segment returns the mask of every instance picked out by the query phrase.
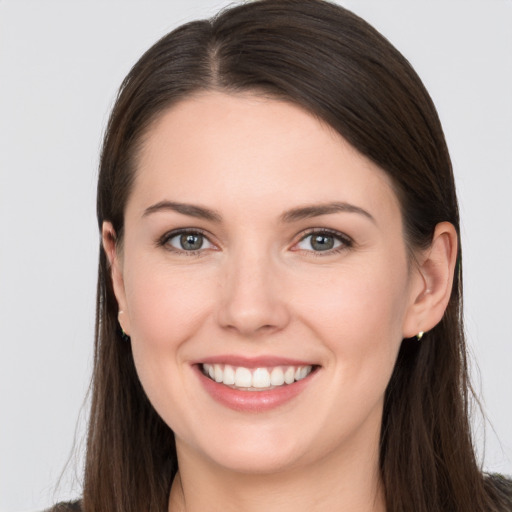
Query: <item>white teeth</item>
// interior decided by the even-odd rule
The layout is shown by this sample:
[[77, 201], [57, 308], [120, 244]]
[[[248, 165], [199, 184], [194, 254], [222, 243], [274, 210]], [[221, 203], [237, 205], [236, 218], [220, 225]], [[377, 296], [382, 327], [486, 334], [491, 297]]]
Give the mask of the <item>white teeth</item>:
[[294, 382], [295, 370], [293, 367], [288, 367], [284, 373], [284, 380], [286, 384], [290, 384]]
[[218, 383], [222, 383], [226, 385], [248, 390], [255, 390], [270, 389], [304, 379], [310, 374], [313, 368], [311, 365], [294, 367], [295, 366], [288, 366], [284, 367], [278, 366], [270, 368], [260, 368], [250, 369], [243, 367], [234, 367], [230, 365], [212, 364], [203, 364], [203, 373]]
[[274, 386], [279, 386], [284, 384], [285, 380], [283, 369], [279, 367], [275, 367], [272, 371], [270, 375], [270, 384]]
[[250, 370], [242, 367], [238, 367], [235, 372], [235, 386], [240, 387], [252, 387], [252, 375]]
[[235, 371], [232, 366], [228, 365], [227, 364], [224, 368], [223, 380], [222, 378], [222, 380], [224, 384], [229, 385], [234, 385], [235, 383]]
[[214, 365], [214, 380], [217, 382], [223, 382], [223, 372], [221, 367], [217, 365]]
[[271, 383], [270, 374], [266, 368], [258, 368], [253, 372], [252, 379], [252, 386], [256, 388], [265, 388], [269, 387]]

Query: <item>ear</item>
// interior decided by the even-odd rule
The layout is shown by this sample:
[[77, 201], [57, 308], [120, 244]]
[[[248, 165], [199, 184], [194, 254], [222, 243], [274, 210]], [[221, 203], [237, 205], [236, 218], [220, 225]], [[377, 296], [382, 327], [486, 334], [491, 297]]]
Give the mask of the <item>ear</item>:
[[130, 325], [126, 299], [123, 275], [122, 259], [117, 241], [117, 237], [114, 228], [110, 222], [103, 222], [102, 227], [102, 244], [108, 260], [110, 269], [114, 292], [119, 306], [118, 320], [124, 332], [128, 335], [130, 334]]
[[436, 227], [430, 247], [417, 255], [416, 267], [411, 271], [415, 274], [412, 278], [411, 300], [404, 320], [403, 331], [403, 338], [410, 338], [421, 332], [427, 332], [437, 325], [443, 316], [451, 296], [458, 248], [458, 237], [454, 226], [448, 222], [441, 222]]

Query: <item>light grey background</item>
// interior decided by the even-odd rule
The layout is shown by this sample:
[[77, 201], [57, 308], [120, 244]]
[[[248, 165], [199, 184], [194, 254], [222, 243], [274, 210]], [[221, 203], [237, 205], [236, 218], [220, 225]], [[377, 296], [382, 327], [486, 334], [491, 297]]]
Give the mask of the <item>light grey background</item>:
[[[184, 21], [209, 16], [229, 2], [219, 0], [155, 1], [54, 1], [0, 0], [0, 511], [9, 512], [41, 509], [55, 501], [79, 494], [86, 408], [82, 408], [89, 380], [92, 351], [98, 234], [95, 221], [95, 182], [100, 138], [119, 83], [140, 54], [163, 34]], [[423, 79], [438, 108], [452, 154], [459, 191], [463, 224], [463, 248], [465, 253], [466, 317], [470, 344], [481, 373], [481, 396], [494, 429], [487, 427], [486, 469], [512, 474], [512, 294], [512, 201], [512, 0], [399, 0], [349, 0], [342, 2], [376, 26], [406, 55]], [[74, 454], [59, 487], [55, 487], [73, 447], [76, 429]], [[476, 420], [479, 452], [483, 453], [482, 423]]]

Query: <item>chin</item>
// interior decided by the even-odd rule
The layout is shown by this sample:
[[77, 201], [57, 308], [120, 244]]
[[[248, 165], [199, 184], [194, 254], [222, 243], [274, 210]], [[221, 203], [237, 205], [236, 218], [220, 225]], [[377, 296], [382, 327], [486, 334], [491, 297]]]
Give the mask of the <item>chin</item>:
[[192, 453], [196, 457], [223, 470], [244, 474], [269, 474], [278, 473], [298, 466], [303, 459], [317, 451], [309, 436], [305, 432], [293, 434], [293, 428], [289, 425], [264, 425], [260, 423], [259, 427], [255, 425], [231, 424], [228, 428], [218, 429], [212, 424], [213, 429], [205, 429], [196, 436], [190, 430], [182, 437], [176, 433], [176, 442], [178, 457], [189, 458]]
[[301, 453], [296, 449], [285, 450], [273, 448], [263, 448], [256, 443], [252, 447], [244, 448], [237, 445], [232, 446], [234, 449], [223, 450], [222, 453], [212, 453], [211, 456], [214, 463], [228, 471], [250, 475], [270, 475], [290, 470], [300, 465]]

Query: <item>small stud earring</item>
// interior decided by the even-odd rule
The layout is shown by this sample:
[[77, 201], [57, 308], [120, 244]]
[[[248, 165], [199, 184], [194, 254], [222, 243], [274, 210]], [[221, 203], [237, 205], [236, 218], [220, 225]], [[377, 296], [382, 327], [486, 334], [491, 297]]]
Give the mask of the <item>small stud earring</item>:
[[422, 332], [421, 330], [416, 336], [417, 341], [420, 341], [422, 338], [424, 334], [423, 330]]
[[119, 316], [125, 312], [121, 310], [119, 310], [118, 315], [118, 325], [121, 332], [121, 337], [122, 337], [124, 341], [130, 341], [130, 337], [124, 330], [119, 320]]

